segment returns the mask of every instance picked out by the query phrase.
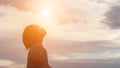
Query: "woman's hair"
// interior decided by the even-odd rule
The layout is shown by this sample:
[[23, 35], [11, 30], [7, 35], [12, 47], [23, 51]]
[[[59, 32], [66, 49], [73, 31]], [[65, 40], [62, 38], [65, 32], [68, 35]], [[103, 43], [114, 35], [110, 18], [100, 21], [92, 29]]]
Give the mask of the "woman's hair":
[[42, 43], [43, 39], [46, 34], [46, 31], [42, 28], [41, 28], [37, 25], [30, 25], [26, 27], [23, 33], [23, 39], [22, 37], [23, 41], [23, 42], [26, 48], [28, 49], [33, 45], [37, 43]]

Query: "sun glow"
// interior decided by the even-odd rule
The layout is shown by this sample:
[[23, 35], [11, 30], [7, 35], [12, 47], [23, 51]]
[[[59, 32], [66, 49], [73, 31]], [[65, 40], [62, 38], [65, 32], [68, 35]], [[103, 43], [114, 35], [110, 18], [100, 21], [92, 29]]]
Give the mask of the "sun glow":
[[42, 16], [45, 17], [49, 17], [50, 15], [50, 10], [46, 8], [45, 7], [42, 11]]
[[54, 11], [55, 13], [54, 7], [46, 5], [45, 5], [41, 7], [38, 13], [38, 17], [42, 23], [43, 21], [44, 23], [44, 24], [48, 25], [51, 21], [52, 23], [55, 15], [54, 16]]
[[41, 6], [37, 14], [37, 18], [39, 22], [37, 23], [39, 24], [45, 28], [46, 30], [50, 30], [50, 28], [54, 28], [52, 27], [56, 24], [55, 13], [56, 12], [54, 6], [46, 5], [42, 6]]
[[53, 8], [51, 7], [43, 7], [40, 12], [40, 15], [41, 17], [46, 19], [47, 18], [51, 18], [53, 15]]

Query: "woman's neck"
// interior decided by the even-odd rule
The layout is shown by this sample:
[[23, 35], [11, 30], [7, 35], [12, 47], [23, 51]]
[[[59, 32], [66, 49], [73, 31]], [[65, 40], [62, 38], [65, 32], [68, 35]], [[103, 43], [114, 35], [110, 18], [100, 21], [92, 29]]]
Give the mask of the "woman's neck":
[[31, 47], [38, 46], [38, 45], [42, 47], [42, 43], [35, 43], [34, 45], [33, 43]]

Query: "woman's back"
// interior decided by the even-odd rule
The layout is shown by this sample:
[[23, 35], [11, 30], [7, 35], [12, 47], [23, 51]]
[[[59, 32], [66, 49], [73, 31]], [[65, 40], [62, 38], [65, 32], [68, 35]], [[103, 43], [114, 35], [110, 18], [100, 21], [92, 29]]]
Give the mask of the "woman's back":
[[50, 68], [49, 63], [48, 65], [47, 53], [45, 49], [43, 48], [42, 44], [36, 44], [34, 45], [30, 48], [28, 56], [28, 60], [27, 65], [28, 63], [27, 68]]

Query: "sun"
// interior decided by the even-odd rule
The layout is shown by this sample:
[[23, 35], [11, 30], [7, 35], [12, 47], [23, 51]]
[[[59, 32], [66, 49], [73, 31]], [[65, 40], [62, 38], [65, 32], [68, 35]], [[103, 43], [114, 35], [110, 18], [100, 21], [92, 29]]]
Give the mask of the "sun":
[[42, 16], [45, 17], [49, 17], [50, 15], [50, 10], [46, 8], [45, 7], [42, 11]]
[[41, 10], [40, 16], [41, 14], [42, 18], [49, 18], [53, 16], [53, 9], [50, 7], [43, 7]]

